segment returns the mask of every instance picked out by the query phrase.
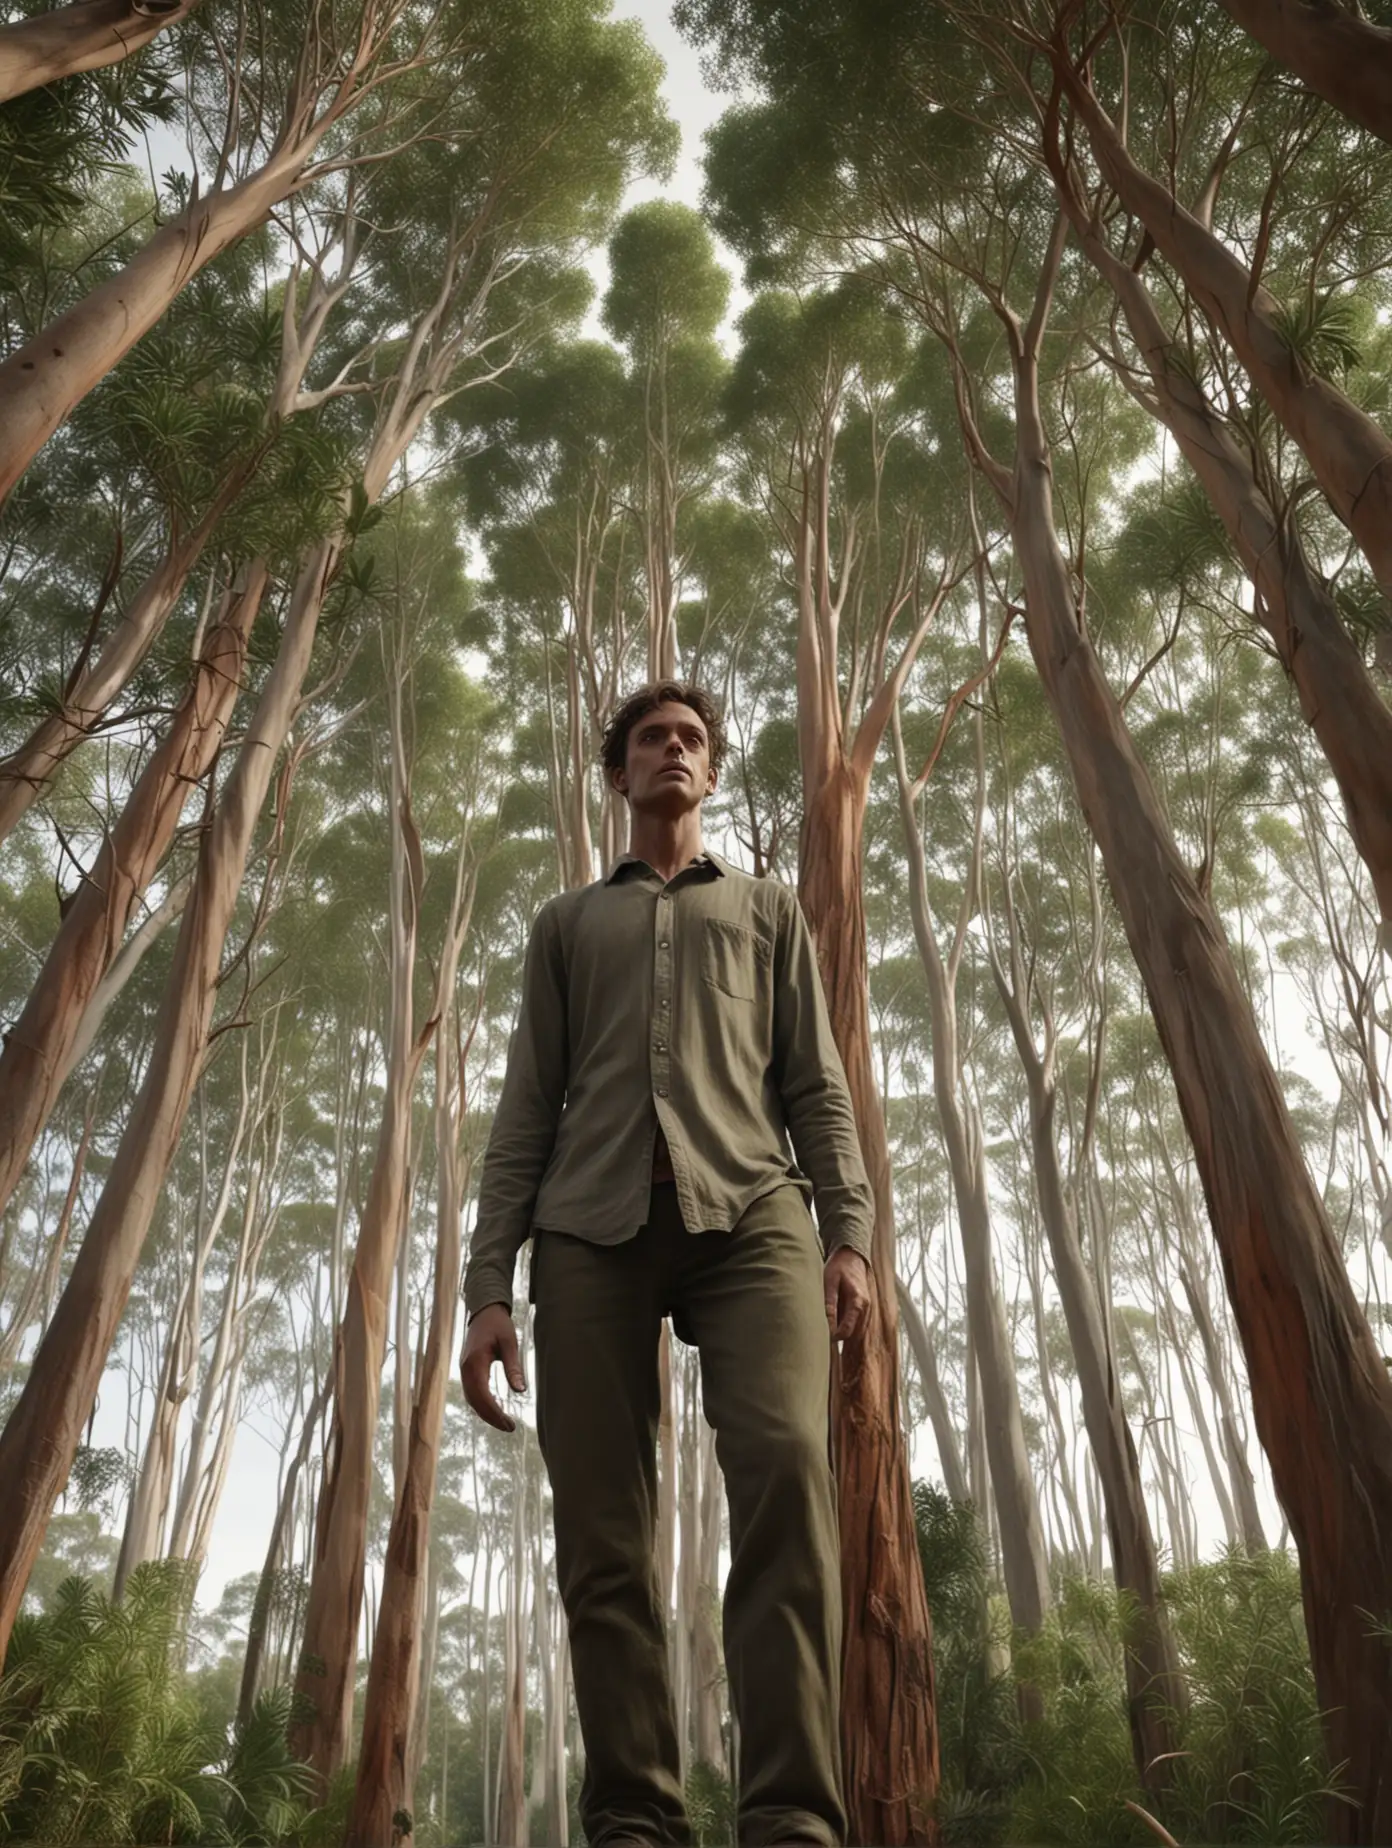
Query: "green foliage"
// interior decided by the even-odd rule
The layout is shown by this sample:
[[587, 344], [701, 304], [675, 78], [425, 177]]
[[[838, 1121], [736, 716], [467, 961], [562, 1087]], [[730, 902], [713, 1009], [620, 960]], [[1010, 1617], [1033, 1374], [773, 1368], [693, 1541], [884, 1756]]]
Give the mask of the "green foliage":
[[[1064, 1844], [1079, 1848], [1153, 1840], [1127, 1801], [1145, 1806], [1182, 1842], [1314, 1844], [1325, 1838], [1328, 1796], [1340, 1786], [1325, 1762], [1303, 1624], [1298, 1570], [1292, 1556], [1280, 1550], [1253, 1556], [1237, 1551], [1166, 1579], [1166, 1599], [1191, 1697], [1169, 1790], [1161, 1798], [1142, 1790], [1134, 1763], [1126, 1709], [1123, 1644], [1130, 1622], [1128, 1601], [1105, 1583], [1067, 1579], [1039, 1636], [1011, 1639], [991, 1593], [987, 1555], [975, 1512], [920, 1482], [913, 1489], [920, 1555], [933, 1624], [943, 1774], [939, 1816], [944, 1842]], [[1042, 1718], [1021, 1718], [1015, 1690], [1024, 1684], [1042, 1701]]]
[[690, 1766], [686, 1778], [684, 1796], [692, 1833], [692, 1848], [721, 1848], [736, 1841], [736, 1799], [731, 1781], [716, 1767], [704, 1761], [697, 1761]]
[[40, 1844], [203, 1843], [260, 1845], [280, 1840], [298, 1824], [307, 1796], [306, 1772], [287, 1752], [287, 1696], [273, 1693], [259, 1700], [243, 1730], [230, 1742], [192, 1694], [181, 1670], [188, 1613], [187, 1569], [148, 1563], [133, 1572], [123, 1601], [115, 1605], [81, 1578], [64, 1581], [43, 1615], [23, 1614], [16, 1624], [0, 1685], [0, 1839]]

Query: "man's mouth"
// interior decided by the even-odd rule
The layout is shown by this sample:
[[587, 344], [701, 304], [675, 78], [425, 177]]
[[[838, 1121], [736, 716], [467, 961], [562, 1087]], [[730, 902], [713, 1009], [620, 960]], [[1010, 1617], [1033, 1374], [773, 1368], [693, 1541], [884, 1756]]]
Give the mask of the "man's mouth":
[[682, 765], [670, 765], [663, 768], [661, 775], [680, 775], [689, 778], [690, 772], [686, 766]]

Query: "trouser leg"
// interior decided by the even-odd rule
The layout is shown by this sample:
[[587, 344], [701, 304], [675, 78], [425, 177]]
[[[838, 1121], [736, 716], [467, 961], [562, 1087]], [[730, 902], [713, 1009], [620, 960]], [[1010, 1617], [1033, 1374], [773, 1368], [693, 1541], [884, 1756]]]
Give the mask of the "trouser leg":
[[632, 1240], [606, 1247], [550, 1231], [539, 1233], [532, 1275], [538, 1434], [552, 1489], [558, 1584], [568, 1621], [573, 1676], [586, 1760], [580, 1800], [581, 1817], [591, 1848], [631, 1836], [684, 1848], [689, 1841], [667, 1656], [666, 1623], [659, 1596], [655, 1563], [656, 1441], [660, 1404], [658, 1357], [661, 1288], [651, 1227]]
[[711, 1233], [691, 1241], [674, 1325], [700, 1348], [703, 1402], [713, 1427], [729, 1500], [732, 1558], [723, 1604], [726, 1665], [739, 1731], [739, 1840], [753, 1845], [801, 1838], [832, 1846], [846, 1840], [838, 1718], [842, 1624], [838, 1519], [827, 1429], [830, 1350], [822, 1287], [822, 1259], [811, 1218], [800, 1192], [787, 1186], [753, 1204], [730, 1234]]

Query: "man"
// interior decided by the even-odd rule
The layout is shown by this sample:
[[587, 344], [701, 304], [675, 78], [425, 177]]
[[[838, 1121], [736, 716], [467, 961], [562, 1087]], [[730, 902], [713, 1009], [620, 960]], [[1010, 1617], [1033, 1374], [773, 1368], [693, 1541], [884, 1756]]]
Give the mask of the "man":
[[[465, 1395], [479, 1416], [505, 1431], [514, 1425], [489, 1388], [495, 1359], [515, 1392], [526, 1390], [511, 1313], [516, 1251], [532, 1235], [529, 1299], [535, 1306], [538, 1435], [553, 1491], [557, 1565], [587, 1763], [579, 1806], [591, 1848], [690, 1842], [654, 1558], [660, 1321], [699, 1349], [703, 1400], [728, 1492], [732, 1554], [722, 1613], [726, 1667], [739, 1733], [739, 1841], [839, 1845], [845, 1838], [838, 1723], [841, 1622], [838, 1524], [828, 1441], [829, 1337], [852, 1338], [869, 1304], [873, 1205], [807, 926], [789, 888], [742, 874], [703, 847], [701, 805], [716, 788], [725, 739], [716, 705], [701, 689], [666, 681], [639, 691], [618, 708], [604, 737], [603, 768], [629, 806], [631, 849], [604, 880], [550, 900], [535, 920], [526, 956], [521, 1007], [487, 1153], [464, 1295], [469, 1318], [461, 1365]], [[806, 1202], [811, 1180], [823, 1253]]]

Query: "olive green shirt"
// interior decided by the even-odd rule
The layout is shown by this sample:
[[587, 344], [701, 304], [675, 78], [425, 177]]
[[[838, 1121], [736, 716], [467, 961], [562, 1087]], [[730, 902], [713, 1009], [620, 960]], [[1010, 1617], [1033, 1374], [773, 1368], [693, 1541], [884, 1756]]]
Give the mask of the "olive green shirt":
[[752, 1202], [785, 1183], [813, 1193], [824, 1251], [847, 1245], [870, 1256], [874, 1211], [842, 1065], [834, 1042], [810, 932], [793, 891], [773, 880], [753, 878], [706, 853], [665, 883], [646, 863], [625, 855], [606, 879], [549, 900], [535, 919], [526, 955], [520, 1010], [483, 1168], [476, 1228], [463, 1285], [468, 1314], [496, 1301], [511, 1307], [516, 1254], [535, 1227], [617, 1245], [647, 1223], [657, 1130], [665, 1135], [683, 1220], [689, 1232], [732, 1229]]

